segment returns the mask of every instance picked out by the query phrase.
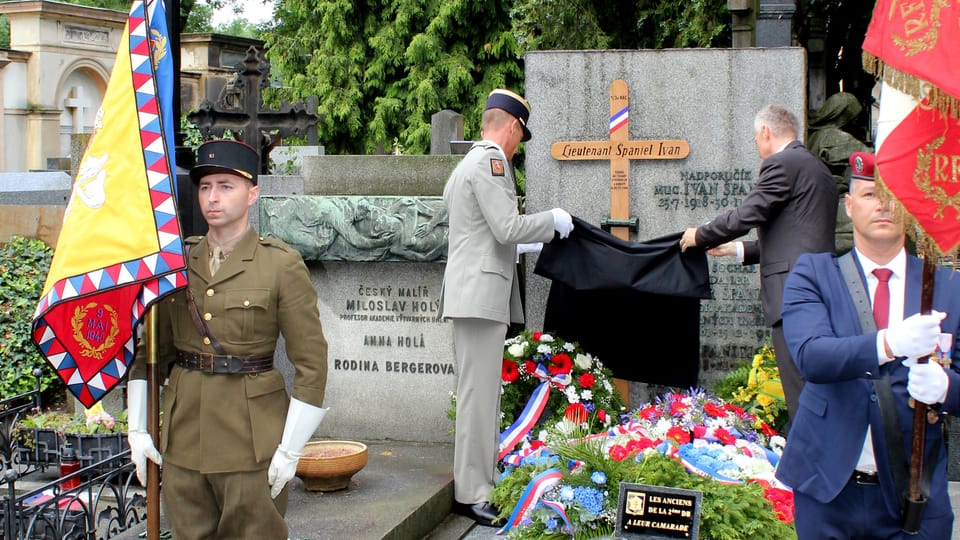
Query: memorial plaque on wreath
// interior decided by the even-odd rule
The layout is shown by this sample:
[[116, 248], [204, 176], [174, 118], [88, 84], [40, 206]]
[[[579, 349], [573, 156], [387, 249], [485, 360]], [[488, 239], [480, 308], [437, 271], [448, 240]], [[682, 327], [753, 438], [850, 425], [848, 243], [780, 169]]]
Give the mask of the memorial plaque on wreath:
[[693, 490], [629, 483], [620, 483], [615, 537], [626, 539], [656, 539], [679, 538], [695, 540], [699, 537], [700, 516], [703, 492]]

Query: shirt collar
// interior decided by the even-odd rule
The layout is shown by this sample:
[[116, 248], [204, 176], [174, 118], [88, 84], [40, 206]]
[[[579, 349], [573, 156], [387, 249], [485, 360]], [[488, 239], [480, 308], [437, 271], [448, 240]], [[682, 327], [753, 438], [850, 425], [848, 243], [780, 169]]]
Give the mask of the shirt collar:
[[880, 265], [868, 258], [858, 249], [854, 247], [858, 259], [865, 275], [871, 277], [874, 269], [882, 267], [890, 269], [893, 273], [893, 277], [901, 279], [905, 279], [906, 263], [906, 256], [905, 249], [902, 247], [894, 258], [885, 265]]

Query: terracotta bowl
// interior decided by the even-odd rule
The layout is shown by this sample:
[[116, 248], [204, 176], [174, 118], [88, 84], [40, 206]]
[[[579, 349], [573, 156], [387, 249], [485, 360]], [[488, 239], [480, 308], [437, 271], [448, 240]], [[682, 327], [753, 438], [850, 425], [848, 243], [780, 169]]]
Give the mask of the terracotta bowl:
[[346, 489], [352, 476], [359, 471], [367, 464], [368, 454], [366, 444], [350, 441], [312, 441], [305, 445], [297, 466], [296, 476], [303, 480], [305, 487], [308, 491], [321, 491], [325, 492]]

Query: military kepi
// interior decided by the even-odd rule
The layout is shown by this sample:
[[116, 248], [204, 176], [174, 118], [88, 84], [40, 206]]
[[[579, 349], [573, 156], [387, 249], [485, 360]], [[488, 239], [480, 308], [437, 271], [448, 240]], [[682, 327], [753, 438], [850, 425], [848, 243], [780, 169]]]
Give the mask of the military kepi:
[[529, 102], [519, 95], [509, 90], [503, 89], [494, 89], [489, 95], [486, 104], [485, 109], [498, 108], [506, 111], [518, 119], [521, 125], [524, 134], [521, 140], [523, 142], [529, 141], [532, 135], [527, 125], [531, 110]]
[[851, 178], [870, 181], [874, 181], [875, 159], [874, 154], [863, 152], [855, 152], [851, 154], [849, 159], [851, 168]]
[[196, 185], [203, 176], [218, 173], [234, 174], [250, 180], [256, 185], [258, 181], [259, 156], [256, 150], [243, 142], [229, 139], [210, 140], [200, 145], [197, 152], [197, 164], [191, 169], [190, 174], [192, 180]]

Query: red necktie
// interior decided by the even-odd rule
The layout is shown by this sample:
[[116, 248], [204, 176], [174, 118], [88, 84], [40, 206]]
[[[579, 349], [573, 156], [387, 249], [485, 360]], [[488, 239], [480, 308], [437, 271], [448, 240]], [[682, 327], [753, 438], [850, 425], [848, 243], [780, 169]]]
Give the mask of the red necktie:
[[873, 313], [877, 329], [885, 329], [888, 325], [890, 302], [889, 280], [893, 273], [892, 270], [884, 268], [876, 268], [872, 273], [878, 278], [878, 284], [875, 293], [873, 305]]

